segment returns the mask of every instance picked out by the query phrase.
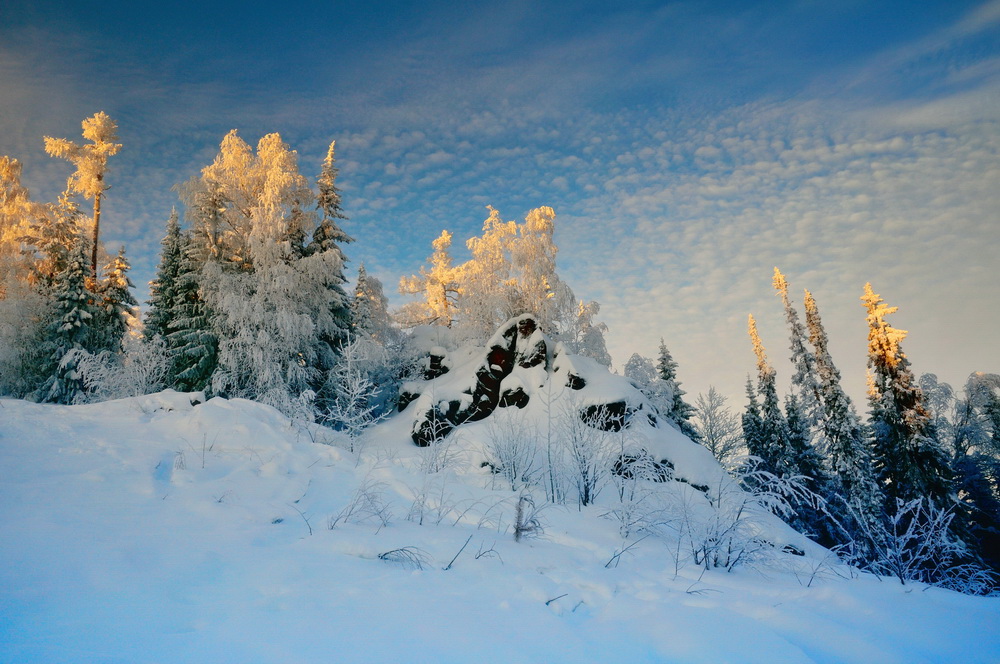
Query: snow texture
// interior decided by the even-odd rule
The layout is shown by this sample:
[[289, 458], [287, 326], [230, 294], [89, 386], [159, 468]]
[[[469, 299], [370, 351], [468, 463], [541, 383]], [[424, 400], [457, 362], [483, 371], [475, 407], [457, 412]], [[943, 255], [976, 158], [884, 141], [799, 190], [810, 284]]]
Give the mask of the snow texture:
[[[493, 488], [490, 471], [461, 456], [432, 475], [424, 472], [426, 457], [436, 449], [413, 446], [407, 413], [379, 425], [360, 458], [337, 446], [337, 435], [317, 427], [299, 427], [265, 404], [169, 392], [91, 405], [63, 406], [0, 400], [0, 663], [125, 662], [597, 662], [994, 662], [1000, 660], [1000, 614], [996, 600], [851, 574], [815, 547], [804, 556], [787, 555], [767, 568], [704, 571], [692, 565], [675, 568], [668, 539], [623, 540], [604, 506], [544, 508], [538, 515], [545, 532], [515, 543], [512, 532], [518, 493]], [[711, 456], [674, 430], [647, 428], [680, 472], [708, 481]], [[597, 363], [563, 356], [554, 374], [577, 372], [598, 390]], [[484, 421], [461, 428], [464, 451], [482, 448]], [[535, 391], [540, 374], [525, 370], [519, 384]], [[606, 396], [618, 389], [604, 371]], [[452, 375], [468, 359], [453, 357]]]

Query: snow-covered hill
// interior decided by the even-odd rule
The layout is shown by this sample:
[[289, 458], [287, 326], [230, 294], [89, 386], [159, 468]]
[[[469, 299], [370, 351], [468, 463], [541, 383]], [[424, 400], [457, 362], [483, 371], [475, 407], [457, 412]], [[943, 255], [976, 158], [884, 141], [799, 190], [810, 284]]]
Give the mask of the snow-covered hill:
[[674, 538], [621, 539], [621, 522], [606, 516], [610, 505], [548, 507], [537, 517], [545, 531], [515, 542], [512, 533], [517, 496], [488, 469], [469, 463], [443, 463], [437, 472], [426, 473], [432, 449], [411, 444], [411, 410], [378, 427], [378, 437], [358, 456], [330, 444], [321, 430], [296, 427], [274, 410], [248, 401], [215, 399], [193, 406], [191, 396], [168, 392], [134, 399], [69, 407], [0, 400], [0, 662], [240, 662], [994, 662], [1000, 660], [1000, 603], [851, 573], [820, 556], [782, 554], [730, 573], [677, 563]]

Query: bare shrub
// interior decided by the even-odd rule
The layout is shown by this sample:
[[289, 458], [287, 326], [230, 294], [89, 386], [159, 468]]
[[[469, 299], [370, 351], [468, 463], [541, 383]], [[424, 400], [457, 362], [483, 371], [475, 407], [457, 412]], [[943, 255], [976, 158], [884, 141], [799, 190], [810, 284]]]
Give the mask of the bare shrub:
[[[563, 464], [562, 472], [570, 486], [575, 489], [578, 506], [582, 507], [592, 504], [606, 484], [614, 459], [614, 445], [610, 435], [595, 426], [591, 426], [584, 422], [580, 415], [580, 410], [575, 403], [571, 403], [561, 414], [560, 428], [563, 451], [561, 457]], [[591, 418], [592, 423], [609, 416], [604, 410], [600, 410]]]
[[508, 413], [496, 413], [489, 421], [485, 446], [486, 461], [492, 470], [494, 479], [502, 478], [512, 491], [517, 491], [525, 487], [534, 486], [538, 481], [542, 469], [536, 460], [537, 433]]
[[540, 518], [539, 519], [542, 508], [537, 507], [530, 496], [522, 494], [519, 498], [515, 510], [514, 538], [516, 542], [520, 542], [525, 537], [541, 535], [544, 531]]
[[366, 479], [353, 495], [350, 501], [339, 513], [328, 520], [328, 529], [333, 530], [341, 523], [355, 523], [374, 522], [378, 524], [379, 530], [389, 524], [393, 516], [384, 495], [387, 488], [385, 483]]
[[409, 546], [395, 549], [378, 554], [378, 559], [387, 562], [399, 565], [407, 569], [422, 570], [430, 566], [430, 557], [428, 553], [416, 547]]

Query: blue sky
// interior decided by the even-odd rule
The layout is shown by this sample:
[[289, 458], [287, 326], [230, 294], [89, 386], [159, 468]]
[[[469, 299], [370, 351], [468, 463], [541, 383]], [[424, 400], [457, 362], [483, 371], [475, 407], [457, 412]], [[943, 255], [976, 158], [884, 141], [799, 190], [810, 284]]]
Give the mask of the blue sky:
[[859, 399], [864, 389], [865, 322], [859, 299], [865, 281], [900, 310], [891, 322], [911, 332], [904, 345], [918, 372], [930, 371], [959, 386], [971, 370], [1000, 372], [1000, 278], [995, 267], [1000, 228], [1000, 2], [663, 2], [345, 3], [186, 3], [6, 1], [0, 10], [0, 152], [23, 160], [26, 181], [37, 199], [52, 200], [64, 184], [69, 165], [44, 156], [42, 135], [79, 138], [81, 120], [102, 109], [118, 121], [123, 150], [113, 161], [102, 229], [108, 247], [126, 243], [142, 293], [155, 268], [159, 238], [176, 195], [171, 189], [211, 161], [225, 132], [236, 127], [249, 143], [276, 130], [299, 152], [302, 172], [315, 175], [330, 139], [337, 139], [348, 231], [359, 240], [347, 249], [354, 269], [363, 261], [393, 292], [400, 276], [418, 271], [441, 229], [454, 231], [457, 245], [479, 231], [489, 203], [511, 220], [542, 204], [556, 208], [560, 273], [581, 298], [599, 300], [616, 366], [634, 352], [653, 356], [662, 335], [680, 364], [680, 376], [692, 397], [714, 383], [742, 406], [742, 381], [754, 365], [745, 320], [752, 312], [780, 376], [787, 377], [787, 332], [769, 279], [775, 264], [784, 271], [795, 294], [808, 287], [816, 297], [849, 391]]

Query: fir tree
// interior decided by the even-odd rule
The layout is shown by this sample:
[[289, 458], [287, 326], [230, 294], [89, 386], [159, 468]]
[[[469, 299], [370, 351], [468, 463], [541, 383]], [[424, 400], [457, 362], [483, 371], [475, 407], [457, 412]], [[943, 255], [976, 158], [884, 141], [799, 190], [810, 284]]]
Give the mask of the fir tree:
[[317, 181], [318, 191], [316, 205], [321, 214], [320, 222], [313, 233], [311, 242], [305, 251], [306, 255], [325, 254], [325, 260], [332, 267], [326, 276], [329, 302], [329, 313], [333, 326], [322, 338], [326, 347], [319, 365], [325, 371], [332, 369], [341, 348], [347, 341], [351, 327], [351, 300], [343, 289], [346, 282], [343, 269], [348, 260], [341, 246], [355, 240], [339, 227], [338, 221], [349, 218], [343, 213], [341, 195], [336, 183], [339, 170], [335, 164], [335, 141], [330, 144]]
[[567, 348], [573, 353], [590, 358], [607, 367], [611, 366], [611, 357], [607, 350], [605, 336], [608, 329], [606, 324], [594, 321], [594, 317], [599, 313], [600, 305], [595, 300], [585, 304], [581, 299], [578, 303], [576, 319], [570, 333], [566, 335], [567, 339]]
[[917, 385], [908, 359], [900, 347], [907, 332], [889, 326], [885, 318], [896, 311], [897, 307], [889, 307], [866, 283], [862, 300], [867, 312], [868, 334], [868, 389], [872, 443], [876, 468], [887, 498], [895, 504], [896, 499], [906, 501], [923, 498], [940, 509], [949, 506], [951, 489], [947, 458], [937, 439], [922, 393]]
[[654, 364], [650, 359], [634, 353], [625, 364], [623, 368], [623, 374], [646, 398], [656, 414], [663, 419], [668, 419], [673, 409], [674, 397], [671, 386], [658, 375]]

